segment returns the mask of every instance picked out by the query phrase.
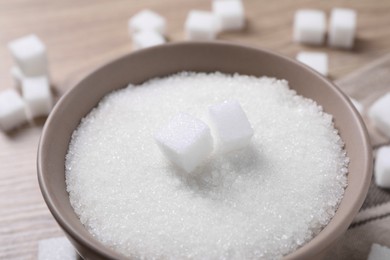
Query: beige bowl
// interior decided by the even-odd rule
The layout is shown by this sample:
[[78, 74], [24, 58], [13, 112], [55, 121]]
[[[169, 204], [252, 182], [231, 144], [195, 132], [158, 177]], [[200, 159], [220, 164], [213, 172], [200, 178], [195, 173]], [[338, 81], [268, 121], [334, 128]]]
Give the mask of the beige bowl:
[[123, 259], [124, 257], [107, 248], [93, 238], [83, 226], [71, 207], [66, 189], [64, 162], [71, 136], [81, 119], [95, 107], [102, 97], [114, 90], [124, 87], [129, 83], [139, 84], [151, 78], [164, 76], [181, 71], [187, 71], [237, 73], [258, 76], [268, 76], [288, 80], [291, 88], [296, 90], [299, 94], [312, 99], [324, 107], [325, 111], [333, 115], [335, 124], [346, 145], [347, 152], [350, 159], [347, 189], [339, 207], [331, 222], [312, 240], [294, 252], [285, 256], [285, 259], [316, 259], [328, 249], [333, 242], [343, 234], [350, 224], [361, 206], [368, 190], [372, 172], [372, 157], [366, 130], [359, 115], [345, 95], [329, 81], [312, 70], [293, 60], [268, 51], [224, 43], [179, 43], [165, 45], [143, 50], [127, 55], [102, 66], [74, 85], [69, 92], [62, 97], [53, 110], [45, 124], [39, 146], [38, 157], [38, 177], [43, 196], [51, 212], [81, 256], [92, 259]]

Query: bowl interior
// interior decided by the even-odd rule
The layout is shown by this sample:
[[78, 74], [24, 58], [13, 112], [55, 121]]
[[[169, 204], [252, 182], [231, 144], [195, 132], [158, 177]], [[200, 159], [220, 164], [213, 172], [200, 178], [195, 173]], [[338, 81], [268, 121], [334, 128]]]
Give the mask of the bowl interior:
[[258, 76], [267, 76], [288, 80], [291, 88], [296, 90], [299, 94], [312, 99], [322, 106], [326, 112], [334, 115], [334, 123], [346, 145], [346, 149], [350, 159], [348, 181], [348, 185], [341, 203], [334, 217], [324, 230], [311, 241], [293, 253], [285, 257], [285, 259], [306, 259], [312, 257], [325, 249], [345, 231], [362, 204], [367, 191], [371, 176], [371, 154], [366, 131], [360, 117], [347, 98], [330, 82], [311, 70], [295, 61], [267, 51], [225, 43], [179, 43], [160, 46], [140, 51], [120, 58], [96, 70], [79, 82], [58, 102], [48, 119], [44, 128], [39, 147], [38, 158], [38, 175], [42, 193], [53, 215], [75, 245], [81, 255], [88, 256], [112, 258], [124, 258], [111, 250], [104, 247], [92, 237], [82, 225], [71, 207], [66, 189], [64, 163], [65, 157], [73, 130], [77, 127], [80, 121], [99, 101], [103, 96], [114, 90], [124, 87], [129, 83], [139, 84], [153, 77], [164, 76], [181, 71], [187, 71], [237, 73]]

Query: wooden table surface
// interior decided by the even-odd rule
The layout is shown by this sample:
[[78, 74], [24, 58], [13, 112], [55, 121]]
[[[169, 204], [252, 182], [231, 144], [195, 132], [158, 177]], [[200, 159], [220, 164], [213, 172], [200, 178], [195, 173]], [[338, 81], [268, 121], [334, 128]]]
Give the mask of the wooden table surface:
[[[52, 81], [58, 96], [67, 90], [69, 83], [80, 77], [86, 72], [101, 64], [114, 58], [132, 51], [132, 46], [127, 29], [127, 19], [138, 11], [147, 7], [158, 12], [167, 18], [169, 40], [174, 42], [184, 40], [183, 26], [187, 13], [192, 9], [210, 10], [210, 0], [185, 1], [173, 0], [156, 1], [148, 0], [10, 0], [0, 0], [0, 90], [14, 86], [9, 72], [14, 63], [7, 48], [7, 42], [30, 33], [36, 33], [47, 45]], [[302, 50], [325, 51], [330, 55], [330, 79], [339, 79], [358, 68], [390, 52], [390, 0], [362, 0], [350, 1], [330, 0], [326, 1], [290, 0], [269, 1], [265, 0], [244, 1], [248, 23], [245, 30], [241, 32], [222, 33], [218, 38], [222, 40], [270, 49], [291, 57], [295, 56], [297, 52]], [[42, 198], [38, 185], [36, 174], [36, 156], [37, 146], [44, 120], [37, 120], [31, 125], [23, 127], [9, 134], [0, 133], [0, 259], [36, 259], [38, 240], [59, 236], [63, 234], [51, 216]], [[332, 49], [325, 47], [307, 47], [292, 42], [292, 26], [294, 11], [303, 8], [318, 8], [328, 13], [334, 7], [349, 7], [355, 9], [358, 13], [357, 39], [354, 49], [350, 51]]]

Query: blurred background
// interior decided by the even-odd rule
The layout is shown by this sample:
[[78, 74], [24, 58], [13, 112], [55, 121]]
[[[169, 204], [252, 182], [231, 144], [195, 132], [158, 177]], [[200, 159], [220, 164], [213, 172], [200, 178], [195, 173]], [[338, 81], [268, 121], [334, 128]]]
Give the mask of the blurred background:
[[[57, 99], [67, 90], [70, 84], [92, 69], [119, 56], [132, 52], [133, 48], [127, 25], [128, 19], [141, 10], [148, 8], [165, 17], [167, 21], [167, 34], [168, 42], [185, 41], [184, 25], [188, 12], [193, 9], [210, 10], [211, 0], [166, 0], [160, 1], [142, 0], [0, 0], [0, 91], [14, 86], [10, 71], [14, 63], [7, 46], [10, 41], [29, 34], [34, 33], [46, 44], [52, 85]], [[357, 0], [353, 1], [327, 0], [279, 0], [275, 1], [259, 0], [243, 0], [247, 24], [243, 31], [221, 33], [217, 39], [272, 50], [292, 58], [300, 51], [320, 51], [329, 54], [329, 79], [341, 82], [352, 73], [385, 56], [390, 52], [390, 0]], [[26, 126], [9, 134], [0, 133], [0, 259], [36, 259], [39, 240], [64, 235], [47, 209], [39, 190], [35, 166], [37, 146], [44, 119], [35, 121], [33, 126]], [[330, 10], [335, 7], [345, 7], [354, 9], [357, 13], [357, 32], [354, 47], [350, 50], [335, 49], [327, 46], [307, 46], [292, 42], [292, 37], [294, 13], [300, 9], [313, 8], [325, 11], [329, 20]], [[337, 250], [345, 251], [344, 258], [340, 255], [332, 255], [330, 259], [366, 259], [371, 243], [375, 242], [390, 245], [389, 236], [389, 229], [370, 235], [370, 241], [361, 242], [341, 242]], [[381, 204], [390, 202], [389, 190], [380, 190]], [[350, 83], [346, 88], [354, 98], [360, 99], [365, 105], [364, 94], [351, 91]], [[382, 215], [381, 219], [390, 219], [389, 211]], [[349, 236], [357, 236], [354, 230]], [[361, 251], [350, 253], [360, 247]], [[374, 202], [365, 206], [375, 206]]]

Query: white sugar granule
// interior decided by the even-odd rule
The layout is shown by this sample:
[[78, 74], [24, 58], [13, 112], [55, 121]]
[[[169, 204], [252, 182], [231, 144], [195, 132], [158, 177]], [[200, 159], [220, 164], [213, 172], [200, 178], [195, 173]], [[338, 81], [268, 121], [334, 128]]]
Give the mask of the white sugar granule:
[[[66, 159], [66, 181], [71, 203], [80, 219], [93, 236], [104, 244], [125, 255], [139, 259], [224, 259], [277, 259], [295, 250], [310, 240], [330, 221], [343, 195], [347, 180], [347, 169], [348, 159], [343, 148], [343, 143], [332, 123], [332, 116], [323, 112], [321, 107], [311, 100], [298, 96], [294, 90], [289, 89], [287, 81], [265, 77], [257, 78], [252, 76], [182, 72], [168, 77], [150, 80], [138, 87], [130, 86], [107, 95], [83, 120], [73, 135]], [[188, 113], [207, 122], [207, 106], [233, 99], [239, 101], [254, 130], [254, 135], [250, 146], [242, 150], [225, 154], [214, 154], [209, 161], [189, 176], [171, 165], [158, 148], [153, 137], [157, 129], [166, 123], [174, 115], [180, 112]]]

